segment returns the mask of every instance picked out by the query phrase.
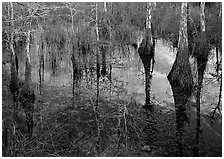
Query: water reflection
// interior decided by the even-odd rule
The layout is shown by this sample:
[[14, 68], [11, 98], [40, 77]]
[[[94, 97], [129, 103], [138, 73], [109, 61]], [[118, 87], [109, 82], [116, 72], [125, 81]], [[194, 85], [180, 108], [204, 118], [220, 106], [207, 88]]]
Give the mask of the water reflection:
[[[152, 80], [151, 91], [152, 91], [151, 96], [155, 103], [156, 102], [162, 102], [169, 103], [173, 102], [172, 91], [169, 83], [166, 77], [167, 77], [168, 72], [169, 73], [175, 58], [175, 53], [166, 46], [160, 41], [159, 40], [156, 46], [155, 61], [154, 71]], [[144, 104], [145, 102], [145, 96], [144, 75], [144, 71], [142, 63], [137, 53], [133, 50], [131, 50], [130, 53], [131, 58], [129, 57], [127, 58], [123, 58], [122, 61], [125, 67], [125, 69], [120, 67], [116, 67], [116, 64], [113, 70], [113, 77], [115, 77], [125, 82], [126, 83], [125, 88], [127, 90], [127, 94], [131, 96], [135, 99], [137, 103]]]

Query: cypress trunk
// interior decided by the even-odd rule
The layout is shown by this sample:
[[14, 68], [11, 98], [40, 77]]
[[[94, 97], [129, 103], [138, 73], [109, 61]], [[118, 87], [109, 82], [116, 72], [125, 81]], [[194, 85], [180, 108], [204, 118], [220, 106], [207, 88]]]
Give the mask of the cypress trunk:
[[195, 147], [194, 156], [199, 156], [199, 145], [200, 133], [202, 133], [201, 129], [200, 128], [201, 119], [200, 116], [200, 107], [201, 91], [203, 83], [203, 77], [206, 66], [208, 59], [208, 55], [209, 49], [207, 44], [208, 42], [206, 37], [205, 28], [205, 12], [204, 14], [205, 6], [205, 2], [201, 2], [200, 11], [200, 17], [201, 29], [201, 33], [198, 35], [196, 45], [196, 50], [194, 55], [197, 61], [198, 82], [197, 86], [196, 95], [196, 104], [197, 114], [196, 134], [195, 139], [196, 143]]
[[145, 71], [145, 87], [146, 99], [145, 104], [143, 108], [152, 111], [152, 105], [150, 103], [150, 92], [151, 82], [152, 74], [151, 76], [152, 70], [151, 71], [152, 63], [152, 62], [154, 58], [154, 52], [153, 45], [151, 39], [151, 29], [146, 29], [146, 36], [142, 41], [142, 42], [138, 50], [139, 55], [142, 61]]
[[42, 55], [42, 86], [44, 82], [44, 55]]
[[106, 76], [107, 75], [106, 66], [106, 53], [107, 47], [105, 46], [101, 46], [102, 60], [102, 67], [101, 74], [102, 76]]
[[[99, 46], [100, 48], [99, 44], [96, 49], [96, 63], [97, 79], [97, 87], [96, 104], [94, 108], [95, 113], [95, 117], [97, 125], [97, 137], [96, 146], [97, 156], [101, 155], [100, 154], [100, 139], [101, 129], [100, 122], [100, 118], [98, 110], [99, 102], [99, 96], [100, 92], [99, 87], [100, 71], [100, 67], [99, 54], [100, 51]], [[99, 33], [98, 20], [98, 2], [94, 3], [96, 4], [96, 27], [95, 25], [96, 29], [96, 38], [98, 45], [100, 41]]]
[[197, 50], [202, 52], [198, 53], [200, 52], [196, 53], [200, 56], [196, 57], [197, 61], [197, 67], [198, 77], [198, 81], [196, 93], [196, 103], [197, 115], [196, 122], [197, 120], [196, 131], [196, 138], [195, 136], [196, 145], [194, 155], [197, 156], [199, 155], [199, 136], [201, 132], [200, 127], [200, 119], [201, 121], [200, 112], [200, 107], [201, 91], [203, 84], [203, 78], [206, 67], [206, 66], [208, 59], [208, 55], [207, 48], [202, 45], [198, 45], [200, 46], [198, 47], [202, 49]]
[[35, 101], [35, 96], [34, 89], [32, 86], [31, 71], [30, 54], [29, 56], [30, 50], [30, 30], [29, 30], [27, 35], [26, 58], [25, 76], [25, 82], [23, 86], [21, 88], [19, 99], [20, 102], [24, 110], [26, 117], [27, 126], [28, 130], [28, 137], [30, 138], [32, 136], [34, 123], [33, 120], [34, 105]]
[[[44, 81], [44, 57], [43, 53], [41, 53], [39, 61], [39, 90], [40, 96], [42, 94], [42, 90]], [[39, 51], [43, 52], [43, 49], [39, 50]]]
[[77, 73], [77, 67], [75, 61], [75, 56], [73, 52], [71, 59], [72, 63], [73, 68], [72, 66], [73, 70], [73, 75], [72, 73], [73, 77], [72, 75], [73, 79], [73, 81], [72, 79], [73, 83], [72, 85], [72, 89], [73, 99], [75, 96], [75, 88], [77, 84], [76, 85], [77, 81], [77, 77], [76, 79]]
[[138, 47], [138, 52], [143, 64], [145, 71], [145, 87], [146, 99], [145, 104], [142, 109], [146, 109], [152, 111], [153, 109], [151, 104], [150, 103], [150, 90], [152, 75], [154, 64], [155, 45], [154, 32], [153, 28], [152, 27], [151, 19], [152, 15], [152, 10], [155, 3], [152, 3], [148, 2], [147, 5], [147, 14], [146, 23], [145, 36], [142, 41], [139, 48]]
[[181, 12], [181, 16], [179, 34], [179, 39], [177, 55], [171, 70], [167, 77], [172, 89], [173, 93], [175, 106], [176, 116], [176, 144], [177, 148], [176, 155], [178, 156], [182, 156], [183, 154], [183, 145], [182, 141], [183, 127], [185, 122], [189, 120], [188, 117], [186, 110], [187, 103], [190, 97], [191, 97], [193, 85], [193, 80], [189, 59], [188, 47], [187, 28], [187, 4], [186, 2], [182, 2]]
[[218, 76], [217, 80], [219, 81], [220, 77], [219, 79], [219, 64], [220, 66], [219, 61], [219, 51], [217, 46], [216, 49], [216, 68], [217, 78]]

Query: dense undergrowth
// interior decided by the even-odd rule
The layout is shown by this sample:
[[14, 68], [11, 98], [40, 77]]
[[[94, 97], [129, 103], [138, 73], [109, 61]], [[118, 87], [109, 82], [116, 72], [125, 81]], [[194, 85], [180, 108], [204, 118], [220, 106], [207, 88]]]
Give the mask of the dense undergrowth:
[[[119, 98], [118, 96], [113, 98], [104, 98], [102, 94], [99, 101], [99, 105], [97, 111], [99, 115], [99, 120], [96, 119], [96, 111], [93, 110], [96, 103], [96, 99], [93, 92], [88, 92], [86, 87], [81, 87], [76, 97], [72, 97], [70, 87], [62, 87], [45, 86], [43, 90], [43, 94], [37, 96], [34, 115], [35, 125], [33, 136], [29, 141], [25, 134], [26, 130], [25, 117], [22, 109], [20, 112], [17, 121], [14, 139], [12, 144], [8, 146], [7, 153], [3, 156], [33, 156], [38, 157], [81, 156], [85, 157], [90, 156], [103, 156], [107, 157], [122, 156], [130, 156], [134, 157], [147, 156], [175, 156], [176, 147], [175, 144], [175, 115], [172, 104], [162, 108], [159, 104], [154, 104], [155, 109], [153, 113], [149, 113], [142, 110], [142, 106], [131, 98]], [[221, 156], [220, 137], [215, 129], [220, 130], [220, 124], [217, 122], [211, 124], [207, 122], [208, 120], [204, 118], [205, 122], [202, 125], [203, 131], [201, 139], [201, 156]], [[194, 133], [195, 123], [193, 116], [190, 124], [186, 124], [185, 128], [183, 141], [184, 151], [184, 156], [192, 156], [194, 141]], [[13, 131], [10, 126], [11, 120], [10, 116], [12, 112], [12, 102], [10, 98], [10, 93], [8, 90], [7, 81], [5, 81], [3, 87], [3, 122], [8, 122], [11, 134]], [[97, 141], [99, 141], [99, 155], [96, 149]], [[119, 80], [116, 84], [117, 88], [122, 89], [118, 86]], [[99, 130], [97, 124], [101, 125]], [[217, 144], [211, 144], [212, 141]], [[97, 136], [98, 132], [100, 137]]]

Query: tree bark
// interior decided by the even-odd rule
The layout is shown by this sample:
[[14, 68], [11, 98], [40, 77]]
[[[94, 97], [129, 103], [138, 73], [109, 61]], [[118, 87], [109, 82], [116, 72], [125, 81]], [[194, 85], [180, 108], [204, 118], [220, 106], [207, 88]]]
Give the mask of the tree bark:
[[197, 61], [198, 82], [197, 86], [196, 95], [196, 103], [197, 115], [196, 135], [195, 139], [196, 143], [195, 147], [194, 156], [198, 156], [199, 154], [199, 140], [201, 131], [200, 128], [200, 108], [201, 90], [202, 89], [204, 72], [206, 68], [206, 66], [208, 59], [208, 51], [206, 35], [205, 30], [205, 12], [204, 14], [205, 6], [205, 2], [201, 2], [200, 13], [201, 31], [201, 32], [197, 38], [199, 38], [198, 43], [196, 43], [196, 47], [197, 47], [195, 54], [195, 57]]
[[[17, 56], [15, 52], [14, 45], [14, 32], [11, 32], [10, 41], [11, 57], [11, 64], [10, 69], [11, 73], [10, 86], [10, 90], [13, 96], [13, 117], [14, 121], [17, 114], [18, 104], [18, 100], [17, 100], [19, 92], [18, 74], [18, 60]], [[14, 22], [13, 24], [14, 18], [14, 13], [13, 4], [14, 3], [10, 2], [11, 16], [11, 21], [10, 25], [12, 28], [13, 31], [14, 29]]]
[[[109, 62], [110, 60], [109, 65], [109, 73], [110, 87], [110, 98], [111, 100], [112, 92], [112, 38], [111, 25], [110, 20], [108, 21], [109, 25], [109, 50], [110, 58]], [[113, 14], [113, 10], [112, 1], [110, 5], [111, 14]]]
[[139, 48], [138, 47], [138, 52], [143, 64], [145, 71], [145, 85], [146, 99], [145, 104], [143, 107], [143, 108], [148, 110], [153, 111], [153, 108], [150, 101], [150, 91], [152, 75], [154, 63], [155, 45], [155, 40], [153, 36], [154, 34], [154, 30], [152, 30], [151, 15], [152, 9], [152, 5], [153, 4], [149, 3], [147, 5], [147, 16], [146, 23], [145, 36], [142, 41]]
[[[97, 124], [97, 141], [96, 146], [97, 154], [99, 157], [100, 153], [100, 134], [101, 132], [99, 120], [100, 117], [99, 116], [98, 110], [99, 102], [99, 96], [100, 92], [99, 87], [100, 69], [99, 54], [99, 46], [97, 46], [96, 53], [97, 51], [96, 56], [96, 61], [97, 77], [97, 94], [96, 105], [94, 109], [95, 113], [95, 116]], [[98, 18], [98, 5], [96, 1], [96, 34], [97, 44], [99, 45], [100, 40], [99, 35]]]
[[[108, 20], [107, 17], [107, 9], [106, 2], [104, 2], [104, 17], [102, 19], [102, 25], [103, 25], [105, 26], [101, 28], [101, 35], [103, 40], [106, 41], [109, 39], [108, 35], [107, 20]], [[107, 75], [106, 64], [106, 55], [108, 48], [107, 46], [101, 46], [100, 48], [102, 55], [102, 67], [101, 74], [102, 76], [106, 76]]]
[[107, 75], [106, 66], [106, 55], [107, 47], [105, 46], [101, 46], [102, 60], [102, 67], [101, 74], [102, 76], [106, 76]]
[[219, 79], [221, 80], [220, 83], [219, 95], [219, 99], [217, 105], [213, 111], [212, 115], [211, 116], [212, 119], [214, 119], [215, 113], [218, 108], [219, 111], [221, 115], [220, 105], [221, 105], [222, 91], [222, 78]]
[[19, 99], [20, 102], [24, 110], [26, 117], [27, 126], [28, 130], [28, 137], [30, 138], [32, 136], [34, 123], [33, 120], [34, 104], [35, 100], [35, 96], [34, 89], [32, 86], [31, 71], [30, 54], [30, 40], [31, 32], [29, 29], [27, 34], [26, 55], [26, 59], [25, 76], [25, 82], [23, 86], [21, 88]]
[[40, 47], [38, 48], [39, 60], [39, 91], [40, 95], [42, 94], [42, 90], [44, 81], [44, 44], [41, 40], [40, 38]]
[[217, 80], [218, 82], [220, 78], [219, 77], [219, 50], [217, 46], [216, 49], [216, 70], [217, 76]]
[[175, 61], [170, 72], [167, 77], [170, 83], [173, 93], [175, 105], [176, 117], [176, 136], [177, 150], [176, 155], [178, 156], [182, 156], [183, 154], [183, 149], [182, 138], [183, 128], [184, 124], [188, 119], [186, 111], [186, 105], [192, 93], [193, 81], [193, 79], [189, 61], [188, 45], [187, 28], [187, 4], [186, 2], [182, 2], [181, 11], [181, 16], [179, 34], [179, 38], [178, 49]]
[[39, 76], [39, 94], [42, 95], [42, 74], [41, 76], [42, 70], [42, 62], [40, 53], [42, 50], [41, 51], [39, 47], [38, 49], [39, 63], [39, 72], [38, 70]]
[[72, 66], [73, 70], [73, 74], [72, 75], [73, 79], [72, 82], [73, 80], [72, 89], [73, 99], [75, 97], [75, 93], [76, 79], [77, 70], [75, 60], [74, 50], [73, 48], [73, 53], [71, 58], [72, 64], [73, 68]]

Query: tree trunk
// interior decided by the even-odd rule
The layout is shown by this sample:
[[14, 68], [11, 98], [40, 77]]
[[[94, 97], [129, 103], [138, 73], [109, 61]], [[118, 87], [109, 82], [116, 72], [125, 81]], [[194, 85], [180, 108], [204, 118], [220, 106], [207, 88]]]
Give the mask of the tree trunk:
[[72, 79], [73, 83], [72, 85], [72, 89], [73, 99], [75, 97], [75, 93], [76, 79], [76, 74], [77, 70], [76, 72], [75, 58], [74, 54], [74, 50], [73, 48], [73, 53], [71, 58], [72, 64], [73, 68], [72, 66], [73, 70], [73, 75], [72, 73], [73, 81]]
[[200, 38], [200, 42], [196, 44], [197, 49], [196, 50], [195, 57], [197, 61], [198, 82], [197, 86], [196, 95], [196, 102], [197, 116], [196, 135], [195, 139], [196, 143], [195, 147], [194, 156], [198, 156], [199, 154], [199, 140], [201, 131], [200, 128], [200, 107], [201, 91], [203, 83], [203, 77], [206, 66], [208, 59], [208, 51], [206, 35], [205, 30], [205, 16], [204, 12], [205, 8], [205, 2], [201, 2], [201, 6], [200, 9], [201, 9], [200, 13], [201, 31], [200, 35], [196, 38]]
[[182, 136], [184, 123], [188, 120], [188, 117], [186, 111], [186, 105], [192, 93], [193, 81], [193, 79], [190, 65], [189, 60], [188, 46], [187, 31], [187, 4], [186, 2], [182, 2], [181, 12], [181, 16], [179, 34], [179, 38], [178, 49], [175, 61], [170, 72], [167, 77], [170, 83], [173, 93], [175, 105], [176, 117], [176, 136], [177, 150], [176, 155], [178, 156], [182, 156], [183, 154]]
[[221, 115], [220, 105], [221, 105], [222, 91], [222, 78], [219, 79], [221, 80], [220, 83], [219, 95], [219, 99], [217, 105], [213, 111], [211, 118], [214, 119], [215, 113], [218, 108], [219, 111]]
[[34, 108], [35, 96], [34, 89], [32, 86], [31, 71], [30, 54], [30, 40], [31, 32], [29, 29], [27, 34], [26, 59], [25, 76], [25, 82], [21, 89], [19, 100], [23, 108], [26, 115], [26, 119], [28, 131], [28, 136], [29, 138], [32, 136], [34, 123], [33, 122], [33, 116]]
[[[102, 19], [102, 24], [105, 26], [101, 28], [102, 39], [106, 41], [109, 39], [108, 35], [107, 20], [108, 22], [107, 15], [107, 9], [106, 2], [104, 2], [104, 17]], [[102, 55], [102, 67], [101, 74], [102, 76], [106, 76], [107, 75], [106, 64], [106, 55], [108, 48], [107, 46], [101, 46], [100, 48]]]
[[7, 157], [8, 155], [8, 149], [9, 143], [9, 139], [8, 134], [9, 136], [8, 132], [9, 133], [8, 131], [9, 129], [7, 124], [6, 121], [3, 121], [3, 123], [2, 130], [3, 128], [2, 133], [2, 155], [3, 157]]
[[42, 94], [42, 90], [44, 81], [44, 56], [43, 52], [44, 48], [43, 50], [44, 46], [43, 45], [45, 44], [41, 43], [41, 45], [39, 49], [38, 48], [39, 56], [39, 90], [40, 96]]
[[139, 48], [138, 47], [138, 52], [143, 64], [145, 71], [145, 85], [146, 99], [145, 104], [143, 107], [143, 108], [151, 111], [153, 110], [150, 100], [150, 91], [152, 75], [154, 63], [155, 46], [155, 42], [153, 37], [154, 33], [153, 34], [151, 19], [152, 5], [153, 4], [149, 3], [147, 5], [147, 16], [146, 25], [145, 36], [142, 41]]
[[[42, 86], [44, 84], [44, 68], [45, 68], [45, 57], [44, 57], [44, 49], [46, 47], [42, 46], [43, 49], [42, 49], [42, 52], [41, 52], [42, 53], [42, 57], [41, 58], [43, 58], [41, 59], [42, 60]], [[44, 45], [44, 44], [43, 44]]]
[[[13, 119], [12, 130], [15, 130], [15, 121], [17, 116], [18, 102], [19, 88], [18, 78], [18, 74], [16, 66], [16, 56], [13, 44], [14, 44], [14, 32], [12, 32], [11, 31], [10, 40], [10, 45], [11, 55], [10, 59], [11, 64], [10, 69], [11, 73], [10, 82], [10, 90], [12, 94], [13, 98], [13, 112], [12, 116]], [[14, 12], [13, 3], [11, 2], [9, 2], [8, 7], [9, 8], [11, 9], [11, 14], [9, 11], [8, 13], [10, 17], [11, 15], [11, 23], [10, 21], [9, 25], [13, 31], [14, 31]], [[13, 131], [12, 136], [12, 140], [10, 141], [3, 141], [12, 144], [7, 144], [4, 146], [8, 146], [6, 148], [6, 150], [9, 145], [13, 146], [12, 147], [12, 151], [14, 151], [15, 141], [15, 131]], [[9, 132], [4, 132], [7, 133]]]
[[198, 156], [199, 154], [199, 136], [201, 132], [200, 127], [200, 107], [201, 91], [203, 83], [203, 77], [206, 66], [207, 61], [205, 62], [206, 61], [202, 61], [204, 62], [197, 60], [198, 76], [198, 83], [196, 93], [196, 102], [197, 116], [197, 120], [196, 124], [197, 122], [196, 129], [196, 135], [195, 139], [196, 143], [195, 152], [195, 156]]
[[220, 78], [219, 77], [219, 64], [220, 66], [219, 61], [219, 50], [217, 46], [216, 48], [216, 70], [217, 76], [217, 80], [218, 82]]
[[44, 62], [45, 64], [44, 59], [44, 55], [41, 56], [42, 66], [42, 87], [44, 83]]
[[141, 54], [140, 57], [143, 63], [143, 64], [145, 71], [145, 86], [146, 98], [145, 107], [143, 108], [148, 109], [150, 109], [151, 111], [152, 107], [150, 104], [150, 94], [151, 80], [152, 76], [150, 71], [151, 63], [151, 55], [149, 54]]
[[39, 94], [42, 95], [42, 77], [41, 72], [42, 74], [42, 70], [41, 67], [42, 69], [41, 64], [41, 58], [40, 56], [39, 63], [39, 69], [38, 74], [39, 72]]
[[[99, 54], [100, 48], [99, 50], [99, 46], [97, 46], [96, 51], [96, 59], [97, 57], [96, 61], [97, 77], [97, 94], [96, 105], [94, 109], [95, 111], [95, 116], [97, 124], [97, 137], [96, 146], [97, 154], [99, 157], [100, 153], [100, 134], [101, 132], [99, 120], [100, 117], [99, 116], [98, 110], [99, 102], [99, 92], [100, 94], [99, 86], [100, 70]], [[99, 36], [98, 18], [98, 5], [96, 1], [96, 35], [97, 43], [99, 44], [100, 41]]]
[[101, 74], [102, 76], [106, 76], [107, 75], [106, 66], [106, 55], [107, 47], [105, 46], [101, 46], [102, 60], [102, 67]]
[[[112, 92], [112, 41], [111, 43], [112, 39], [111, 27], [110, 20], [108, 21], [109, 25], [109, 42], [110, 40], [109, 45], [109, 52], [110, 56], [109, 69], [109, 73], [110, 87], [110, 98], [111, 100]], [[111, 14], [113, 15], [113, 9], [112, 11], [113, 7], [112, 9], [113, 5], [112, 7], [112, 1], [110, 5]]]

